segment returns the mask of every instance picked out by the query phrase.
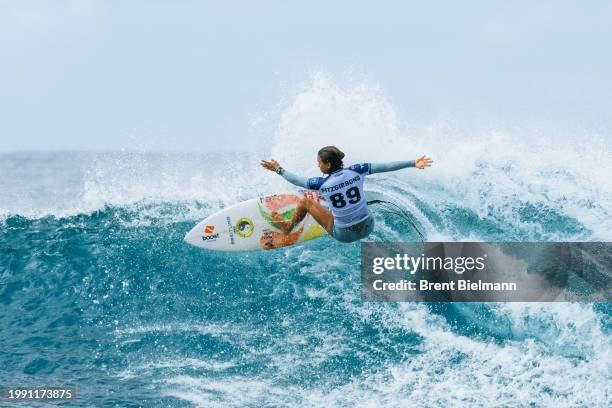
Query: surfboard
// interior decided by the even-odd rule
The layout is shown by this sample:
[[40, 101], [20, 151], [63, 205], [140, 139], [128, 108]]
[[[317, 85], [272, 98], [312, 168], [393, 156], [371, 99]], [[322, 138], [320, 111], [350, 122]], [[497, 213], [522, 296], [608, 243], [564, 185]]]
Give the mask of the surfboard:
[[306, 190], [258, 197], [233, 205], [207, 217], [186, 234], [184, 240], [188, 243], [199, 248], [217, 251], [242, 251], [271, 250], [301, 243], [327, 235], [325, 229], [318, 224], [311, 215], [307, 214], [303, 221], [296, 225], [290, 233], [283, 233], [272, 220], [271, 212], [275, 211], [288, 221], [294, 213], [301, 198], [306, 197], [324, 203], [323, 199], [317, 192]]

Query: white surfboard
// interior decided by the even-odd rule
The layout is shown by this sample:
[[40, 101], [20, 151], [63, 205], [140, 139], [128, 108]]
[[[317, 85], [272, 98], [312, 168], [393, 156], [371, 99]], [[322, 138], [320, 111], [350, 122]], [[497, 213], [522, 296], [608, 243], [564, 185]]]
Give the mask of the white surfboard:
[[254, 198], [224, 209], [208, 217], [196, 225], [184, 238], [186, 242], [200, 248], [219, 251], [242, 251], [269, 250], [289, 246], [324, 236], [328, 233], [314, 220], [310, 214], [289, 233], [285, 233], [273, 223], [270, 212], [275, 211], [282, 215], [284, 219], [290, 219], [302, 197], [308, 197], [323, 202], [319, 194], [308, 190], [301, 190], [294, 192]]

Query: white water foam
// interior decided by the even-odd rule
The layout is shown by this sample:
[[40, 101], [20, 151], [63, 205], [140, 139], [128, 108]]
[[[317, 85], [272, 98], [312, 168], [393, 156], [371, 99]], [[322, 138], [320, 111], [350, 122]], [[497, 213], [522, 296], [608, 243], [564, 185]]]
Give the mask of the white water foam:
[[[540, 406], [583, 406], [602, 407], [606, 406], [611, 389], [608, 379], [610, 370], [609, 355], [609, 342], [596, 340], [588, 353], [578, 358], [566, 356], [558, 348], [563, 344], [545, 344], [531, 339], [520, 341], [507, 341], [501, 345], [490, 341], [471, 338], [454, 333], [439, 316], [432, 315], [425, 306], [410, 304], [391, 305], [387, 304], [369, 304], [354, 310], [368, 319], [373, 318], [395, 329], [402, 328], [415, 332], [423, 338], [422, 352], [407, 362], [390, 366], [378, 374], [357, 379], [353, 382], [331, 392], [309, 393], [309, 400], [313, 406], [344, 406], [356, 401], [355, 406], [371, 407], [382, 406], [400, 407], [408, 404], [416, 406], [528, 406], [536, 400]], [[576, 323], [587, 315], [593, 318], [588, 324], [598, 328], [599, 318], [590, 312], [591, 305], [585, 305], [571, 320]], [[555, 312], [564, 309], [564, 305], [539, 305], [539, 313], [555, 320]], [[597, 328], [581, 341], [590, 342], [595, 338], [605, 339]]]
[[[421, 336], [420, 352], [402, 362], [378, 367], [375, 372], [366, 372], [356, 376], [345, 385], [334, 387], [312, 387], [307, 385], [281, 385], [286, 375], [305, 363], [299, 356], [285, 356], [271, 361], [275, 373], [273, 378], [231, 376], [199, 376], [179, 374], [162, 381], [166, 394], [192, 403], [198, 406], [218, 406], [237, 407], [257, 405], [319, 407], [344, 407], [463, 406], [529, 406], [535, 401], [542, 407], [574, 406], [605, 407], [611, 391], [608, 376], [610, 371], [609, 344], [597, 343], [580, 357], [566, 355], [558, 349], [563, 344], [546, 344], [533, 339], [517, 341], [510, 340], [498, 345], [493, 341], [466, 337], [453, 332], [441, 317], [431, 314], [425, 306], [410, 304], [366, 304], [351, 310], [363, 318], [381, 323], [393, 330], [404, 330]], [[588, 306], [577, 306], [566, 314], [574, 324], [588, 317], [588, 326], [597, 327], [599, 318]], [[333, 337], [334, 347], [326, 347], [324, 342], [317, 355], [321, 362], [334, 357], [339, 352], [334, 348], [349, 340], [339, 333]], [[554, 320], [563, 307], [539, 304], [537, 314]], [[259, 350], [257, 355], [270, 357], [278, 354], [272, 346], [270, 350]], [[287, 338], [297, 346], [305, 341], [295, 333]], [[582, 332], [590, 339], [602, 333]], [[513, 308], [520, 314], [526, 311], [523, 305]], [[331, 334], [312, 333], [325, 339]], [[352, 349], [360, 345], [351, 343]]]
[[[378, 87], [364, 83], [345, 89], [340, 87], [327, 75], [317, 74], [310, 85], [294, 98], [282, 115], [271, 154], [288, 168], [303, 174], [312, 174], [315, 169], [315, 153], [324, 145], [336, 145], [345, 151], [347, 160], [351, 162], [369, 162], [413, 159], [425, 153], [435, 159], [433, 167], [422, 172], [412, 169], [389, 175], [373, 176], [400, 178], [424, 195], [429, 203], [441, 211], [449, 204], [471, 209], [482, 218], [491, 217], [509, 224], [520, 225], [524, 231], [541, 232], [537, 220], [523, 219], [518, 210], [528, 204], [538, 208], [547, 207], [560, 214], [576, 219], [592, 231], [594, 239], [609, 239], [612, 225], [612, 173], [612, 144], [610, 139], [595, 135], [547, 135], [534, 130], [526, 131], [484, 130], [477, 134], [467, 134], [442, 123], [423, 129], [412, 129], [401, 125], [392, 106]], [[563, 239], [568, 237], [550, 235], [548, 240]]]

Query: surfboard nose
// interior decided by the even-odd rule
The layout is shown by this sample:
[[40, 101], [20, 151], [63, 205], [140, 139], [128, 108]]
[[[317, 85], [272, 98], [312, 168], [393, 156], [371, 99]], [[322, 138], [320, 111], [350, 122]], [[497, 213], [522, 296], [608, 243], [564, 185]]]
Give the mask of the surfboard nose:
[[198, 246], [196, 243], [200, 242], [201, 236], [200, 232], [198, 228], [200, 224], [198, 224], [185, 234], [184, 238], [184, 242], [185, 242], [191, 245]]

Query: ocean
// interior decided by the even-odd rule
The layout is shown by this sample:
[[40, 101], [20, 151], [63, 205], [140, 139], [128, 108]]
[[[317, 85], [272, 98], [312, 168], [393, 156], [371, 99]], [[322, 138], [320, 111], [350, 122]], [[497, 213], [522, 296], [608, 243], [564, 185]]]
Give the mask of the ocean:
[[[274, 157], [295, 173], [316, 176], [316, 149], [327, 144], [337, 144], [353, 162], [411, 159], [425, 153], [435, 158], [433, 168], [368, 176], [365, 189], [369, 196], [394, 201], [409, 211], [429, 241], [609, 241], [612, 237], [612, 200], [610, 140], [599, 137], [586, 138], [490, 131], [471, 136], [442, 124], [419, 130], [405, 130], [375, 92], [358, 88], [346, 93], [317, 84], [290, 102], [273, 137], [261, 139], [262, 149], [199, 153], [91, 152], [22, 152], [0, 154], [0, 383], [4, 387], [74, 387], [78, 398], [74, 406], [161, 407], [402, 407], [407, 406], [608, 407], [611, 399], [611, 309], [608, 303], [369, 303], [361, 302], [359, 243], [342, 244], [325, 237], [296, 247], [267, 252], [237, 253], [206, 252], [185, 244], [182, 237], [200, 220], [223, 207], [260, 195], [294, 189], [277, 175], [259, 168], [258, 159]], [[374, 211], [377, 227], [368, 240], [378, 242], [415, 241], [420, 239], [402, 217]]]

